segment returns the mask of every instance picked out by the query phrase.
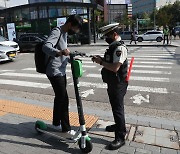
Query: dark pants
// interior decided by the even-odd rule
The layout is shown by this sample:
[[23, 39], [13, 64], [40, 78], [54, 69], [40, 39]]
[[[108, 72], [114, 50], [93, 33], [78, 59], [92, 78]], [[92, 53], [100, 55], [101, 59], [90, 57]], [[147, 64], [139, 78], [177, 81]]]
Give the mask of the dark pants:
[[134, 38], [131, 38], [130, 44], [134, 41], [136, 45], [136, 38], [132, 37]]
[[119, 140], [123, 140], [125, 139], [126, 131], [125, 121], [124, 108], [124, 97], [126, 93], [128, 84], [127, 82], [123, 82], [116, 85], [114, 85], [108, 84], [108, 88], [107, 90], [109, 97], [110, 102], [112, 109], [113, 114], [116, 127], [115, 134], [115, 139]]
[[168, 35], [164, 35], [163, 45], [164, 43], [165, 45], [165, 40], [167, 40], [167, 44], [169, 44], [169, 39]]
[[55, 95], [54, 103], [53, 114], [53, 125], [57, 126], [61, 124], [62, 128], [62, 131], [65, 132], [71, 130], [69, 119], [69, 101], [67, 92], [66, 87], [67, 82], [66, 77], [67, 76], [58, 76], [54, 77], [48, 77], [48, 78], [50, 81], [54, 91]]

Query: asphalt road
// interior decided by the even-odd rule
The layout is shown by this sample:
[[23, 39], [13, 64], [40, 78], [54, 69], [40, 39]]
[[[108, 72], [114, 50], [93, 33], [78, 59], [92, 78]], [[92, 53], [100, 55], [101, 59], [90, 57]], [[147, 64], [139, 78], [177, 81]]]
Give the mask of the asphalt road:
[[[179, 103], [180, 97], [180, 67], [179, 69], [180, 61], [180, 48], [170, 47], [151, 47], [129, 47], [129, 53], [128, 57], [130, 62], [131, 57], [135, 56], [132, 73], [129, 84], [128, 91], [125, 98], [125, 105], [130, 106], [138, 106], [142, 107], [173, 111], [180, 111], [180, 107]], [[19, 91], [42, 94], [53, 95], [52, 89], [45, 75], [42, 75], [35, 72], [33, 53], [21, 53], [14, 62], [6, 62], [0, 64], [0, 89]], [[80, 92], [83, 97], [83, 99], [92, 101], [108, 103], [108, 99], [106, 89], [106, 84], [103, 83], [101, 79], [100, 72], [101, 66], [93, 63], [90, 58], [79, 58], [82, 59], [84, 72], [83, 77], [79, 79], [80, 81]], [[106, 46], [75, 46], [70, 48], [70, 50], [73, 51], [77, 50], [81, 52], [85, 52], [90, 55], [98, 54], [103, 55], [106, 48]], [[69, 66], [67, 66], [68, 88], [69, 97], [74, 98], [74, 92], [73, 88], [71, 75], [71, 71]]]

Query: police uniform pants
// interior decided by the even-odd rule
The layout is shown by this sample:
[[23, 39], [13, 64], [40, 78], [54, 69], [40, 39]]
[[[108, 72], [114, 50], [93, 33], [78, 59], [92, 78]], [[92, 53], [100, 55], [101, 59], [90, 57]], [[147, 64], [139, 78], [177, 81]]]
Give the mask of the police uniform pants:
[[124, 97], [126, 93], [128, 85], [128, 83], [126, 82], [121, 82], [123, 83], [115, 84], [108, 84], [108, 88], [107, 90], [109, 98], [109, 99], [112, 109], [113, 114], [116, 127], [115, 134], [115, 139], [120, 140], [124, 140], [126, 133], [125, 119], [124, 110]]
[[53, 77], [48, 77], [48, 78], [50, 81], [54, 91], [55, 95], [54, 103], [53, 114], [53, 125], [57, 126], [61, 124], [62, 128], [62, 131], [65, 132], [71, 130], [69, 119], [69, 101], [66, 87], [67, 83], [66, 76], [57, 76]]

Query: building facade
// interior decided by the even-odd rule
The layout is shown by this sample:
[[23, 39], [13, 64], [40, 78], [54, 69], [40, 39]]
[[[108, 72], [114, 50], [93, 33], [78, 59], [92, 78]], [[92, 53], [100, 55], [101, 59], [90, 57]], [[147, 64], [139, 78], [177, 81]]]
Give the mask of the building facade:
[[131, 0], [132, 2], [132, 13], [133, 15], [147, 13], [152, 13], [156, 7], [157, 10], [158, 9], [163, 6], [170, 3], [171, 4], [175, 2], [177, 0]]
[[52, 28], [56, 27], [58, 18], [63, 18], [73, 14], [79, 14], [86, 22], [86, 31], [88, 32], [89, 37], [91, 34], [91, 32], [94, 33], [93, 28], [94, 21], [93, 18], [93, 13], [96, 8], [97, 10], [97, 5], [95, 1], [93, 0], [29, 0], [29, 4], [13, 7], [0, 10], [0, 25], [1, 29], [3, 28], [5, 34], [7, 33], [7, 29], [6, 27], [7, 23], [15, 23], [16, 30], [17, 34], [32, 32], [31, 33], [37, 32], [35, 33], [42, 33], [48, 35]]
[[107, 0], [108, 12], [108, 22], [111, 23], [116, 22], [120, 22], [120, 21], [124, 19], [122, 18], [129, 16], [127, 17], [132, 17], [132, 7], [131, 0]]

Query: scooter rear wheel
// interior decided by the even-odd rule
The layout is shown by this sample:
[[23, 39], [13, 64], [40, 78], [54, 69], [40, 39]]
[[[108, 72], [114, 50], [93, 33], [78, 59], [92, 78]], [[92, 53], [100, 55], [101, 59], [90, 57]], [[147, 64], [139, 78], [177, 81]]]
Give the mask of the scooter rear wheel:
[[90, 153], [91, 152], [93, 148], [93, 144], [92, 144], [91, 140], [86, 139], [86, 147], [84, 148], [81, 147], [81, 139], [79, 139], [78, 143], [80, 150], [84, 153]]
[[42, 121], [36, 121], [35, 125], [35, 129], [39, 134], [43, 133], [38, 130], [38, 129], [45, 130], [47, 129], [47, 125]]

